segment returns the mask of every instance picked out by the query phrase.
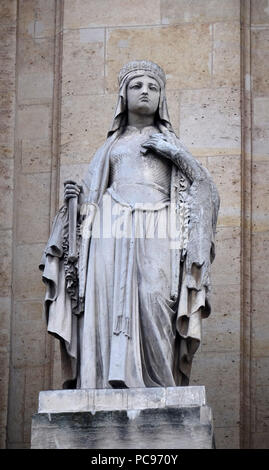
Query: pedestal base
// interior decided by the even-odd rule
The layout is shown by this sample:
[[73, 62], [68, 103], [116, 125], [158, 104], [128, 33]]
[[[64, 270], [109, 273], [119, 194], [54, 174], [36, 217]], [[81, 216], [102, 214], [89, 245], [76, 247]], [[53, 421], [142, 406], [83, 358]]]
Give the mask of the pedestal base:
[[38, 413], [32, 418], [32, 448], [55, 449], [53, 448], [70, 449], [183, 449], [187, 448], [198, 449], [213, 448], [213, 429], [211, 409], [206, 404], [205, 387], [170, 387], [164, 388], [85, 390], [67, 390], [40, 392]]

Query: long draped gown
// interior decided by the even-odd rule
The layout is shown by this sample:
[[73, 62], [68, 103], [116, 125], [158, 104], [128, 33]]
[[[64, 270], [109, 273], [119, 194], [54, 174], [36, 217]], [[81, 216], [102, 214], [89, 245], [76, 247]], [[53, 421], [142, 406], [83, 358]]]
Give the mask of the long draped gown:
[[[148, 126], [141, 131], [129, 125], [123, 133], [114, 133], [98, 151], [89, 167], [86, 200], [98, 210], [93, 222], [91, 239], [83, 256], [83, 239], [80, 245], [80, 262], [85, 267], [78, 267], [79, 276], [85, 279], [85, 301], [83, 313], [75, 314], [65, 283], [65, 247], [67, 238], [68, 212], [66, 205], [57, 214], [49, 241], [44, 253], [41, 267], [46, 285], [45, 310], [49, 332], [60, 339], [62, 350], [64, 387], [90, 388], [175, 386], [188, 384], [192, 359], [201, 339], [201, 320], [210, 314], [209, 294], [209, 267], [213, 258], [214, 236], [218, 206], [215, 189], [211, 180], [190, 186], [188, 179], [167, 159], [149, 153], [141, 155], [141, 144], [159, 130]], [[176, 212], [182, 215], [179, 245], [171, 245], [174, 235], [171, 225], [171, 206], [175, 198], [171, 192], [180, 190], [180, 183], [186, 195], [177, 199]], [[185, 227], [189, 232], [188, 249], [182, 240]]]
[[[82, 352], [80, 378], [82, 388], [104, 388], [108, 385], [128, 387], [161, 386], [175, 386], [174, 372], [174, 357], [176, 330], [175, 300], [171, 298], [171, 253], [168, 229], [169, 218], [171, 163], [163, 158], [148, 154], [144, 157], [140, 152], [141, 146], [157, 129], [148, 126], [141, 131], [135, 128], [128, 127], [124, 134], [111, 149], [110, 158], [110, 180], [106, 195], [111, 197], [112, 229], [112, 236], [104, 238], [104, 225], [98, 237], [92, 238], [89, 259], [83, 332], [81, 347]], [[101, 219], [105, 225], [103, 204], [100, 205], [100, 218], [95, 219], [99, 225]], [[124, 228], [116, 223], [120, 220], [131, 233], [123, 233]]]

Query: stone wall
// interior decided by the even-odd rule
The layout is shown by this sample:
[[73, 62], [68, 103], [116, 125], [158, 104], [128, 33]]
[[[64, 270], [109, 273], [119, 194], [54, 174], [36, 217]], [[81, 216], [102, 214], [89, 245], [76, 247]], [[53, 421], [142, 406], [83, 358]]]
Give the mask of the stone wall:
[[[160, 64], [167, 72], [167, 92], [170, 115], [175, 131], [192, 152], [210, 171], [219, 189], [221, 204], [216, 243], [217, 255], [213, 269], [212, 314], [204, 323], [202, 344], [194, 362], [191, 385], [206, 385], [208, 401], [213, 411], [217, 447], [268, 447], [268, 360], [269, 356], [267, 316], [268, 202], [267, 176], [269, 128], [268, 115], [269, 94], [268, 69], [269, 3], [264, 0], [151, 0], [145, 1], [117, 0], [1, 0], [1, 32], [5, 46], [2, 55], [5, 83], [0, 82], [6, 116], [1, 125], [1, 183], [3, 219], [1, 248], [5, 261], [1, 266], [2, 296], [1, 377], [3, 385], [1, 412], [2, 447], [7, 424], [7, 447], [28, 447], [30, 439], [30, 416], [37, 410], [38, 391], [60, 387], [59, 356], [57, 345], [46, 333], [41, 305], [44, 292], [38, 269], [38, 263], [56, 210], [62, 199], [65, 178], [81, 178], [93, 153], [104, 140], [112, 119], [117, 96], [117, 74], [121, 66], [130, 59], [150, 59]], [[14, 218], [12, 199], [14, 193]]]
[[250, 393], [250, 431], [249, 446], [256, 448], [269, 448], [269, 418], [268, 414], [269, 400], [269, 334], [268, 311], [269, 292], [268, 287], [269, 283], [268, 266], [269, 242], [269, 189], [268, 185], [269, 171], [269, 50], [269, 2], [265, 0], [255, 0], [251, 2], [250, 17], [250, 58], [249, 62], [251, 81], [250, 98], [251, 124], [251, 160], [249, 184], [251, 191], [251, 217], [250, 221], [251, 235], [250, 249], [251, 281], [251, 315], [249, 328], [250, 342]]
[[50, 340], [46, 333], [42, 311], [42, 302], [44, 291], [38, 267], [43, 248], [49, 234], [51, 217], [56, 212], [52, 202], [55, 197], [54, 178], [55, 168], [53, 152], [53, 135], [55, 44], [55, 2], [50, 0], [42, 1], [1, 1], [1, 5], [6, 10], [12, 6], [15, 19], [15, 27], [13, 60], [16, 65], [16, 89], [14, 83], [14, 103], [11, 126], [14, 162], [14, 212], [12, 232], [5, 242], [12, 245], [12, 313], [10, 319], [10, 356], [7, 429], [7, 447], [28, 447], [32, 414], [36, 409], [37, 398], [39, 390], [50, 386]]
[[7, 415], [9, 370], [10, 360], [10, 321], [12, 306], [12, 248], [13, 226], [13, 199], [14, 177], [14, 142], [15, 120], [15, 101], [16, 79], [15, 69], [16, 47], [16, 1], [5, 2], [0, 1], [0, 39], [1, 43], [0, 60], [0, 150], [0, 164], [1, 168], [0, 177], [0, 189], [1, 193], [0, 204], [1, 221], [0, 224], [0, 235], [1, 239], [0, 246], [1, 257], [0, 274], [0, 371], [0, 447], [5, 447], [5, 442]]

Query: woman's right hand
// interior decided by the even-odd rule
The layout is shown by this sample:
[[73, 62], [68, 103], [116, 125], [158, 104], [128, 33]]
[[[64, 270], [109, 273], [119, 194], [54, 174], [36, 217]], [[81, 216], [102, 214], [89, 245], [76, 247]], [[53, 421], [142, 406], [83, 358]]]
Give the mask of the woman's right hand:
[[78, 198], [81, 191], [81, 187], [75, 182], [71, 180], [68, 180], [64, 182], [64, 200], [67, 201], [71, 198], [76, 197]]

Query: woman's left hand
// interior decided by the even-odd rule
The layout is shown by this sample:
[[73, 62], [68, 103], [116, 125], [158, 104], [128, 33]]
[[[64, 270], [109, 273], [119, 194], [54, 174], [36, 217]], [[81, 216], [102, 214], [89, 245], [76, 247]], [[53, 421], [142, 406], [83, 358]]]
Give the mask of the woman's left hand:
[[168, 142], [164, 135], [160, 133], [156, 133], [158, 134], [153, 134], [145, 143], [141, 145], [145, 150], [144, 152], [142, 149], [141, 153], [146, 154], [147, 150], [151, 150], [159, 155], [163, 156], [169, 159], [172, 159], [175, 154], [178, 153], [178, 148], [174, 145]]
[[168, 142], [164, 135], [160, 133], [154, 134], [141, 146], [146, 150], [140, 152], [145, 155], [147, 151], [150, 150], [174, 162], [180, 169], [189, 179], [191, 181], [203, 179], [207, 177], [205, 172], [195, 159], [179, 140], [178, 141], [177, 146]]

